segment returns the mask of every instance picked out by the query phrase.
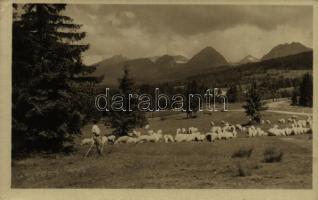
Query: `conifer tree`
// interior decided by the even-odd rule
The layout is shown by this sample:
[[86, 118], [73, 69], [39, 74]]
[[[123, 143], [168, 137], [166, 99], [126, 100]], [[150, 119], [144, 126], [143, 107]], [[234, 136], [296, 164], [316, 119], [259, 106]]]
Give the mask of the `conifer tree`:
[[299, 100], [299, 104], [302, 106], [307, 106], [312, 107], [313, 103], [313, 83], [312, 76], [308, 73], [303, 76], [302, 81], [299, 88], [300, 96]]
[[188, 95], [194, 95], [199, 93], [198, 89], [198, 85], [196, 81], [194, 80], [189, 82], [188, 82], [186, 86], [184, 95], [185, 97], [185, 101], [184, 108], [186, 112], [187, 116], [187, 118], [191, 118], [195, 116], [194, 115], [199, 109], [199, 101], [197, 97], [195, 97], [195, 96], [190, 99], [189, 100], [190, 96]]
[[268, 108], [263, 105], [265, 105], [263, 101], [262, 103], [262, 99], [260, 93], [257, 88], [256, 82], [253, 82], [247, 93], [247, 97], [245, 105], [243, 105], [244, 110], [245, 108], [246, 115], [250, 116], [251, 121], [254, 122], [260, 123], [261, 121], [261, 111], [265, 110]]
[[[79, 44], [78, 41], [82, 40], [85, 36], [85, 32], [80, 32], [81, 25], [74, 24], [73, 19], [60, 13], [66, 8], [66, 4], [25, 4], [21, 15], [14, 14], [13, 29], [13, 64], [12, 68], [13, 90], [12, 98], [13, 152], [29, 151], [39, 151], [56, 152], [61, 150], [68, 151], [72, 149], [73, 145], [73, 134], [80, 132], [78, 127], [74, 129], [71, 123], [80, 123], [75, 121], [79, 119], [78, 95], [77, 90], [83, 81], [82, 75], [91, 73], [94, 69], [87, 67], [82, 63], [81, 54], [88, 49], [88, 45]], [[96, 81], [94, 78], [91, 80], [85, 80], [85, 82]]]
[[235, 85], [231, 85], [226, 94], [227, 97], [229, 102], [233, 102], [232, 103], [237, 101], [238, 97], [238, 96], [237, 92], [238, 94], [237, 87]]
[[[137, 97], [132, 96], [129, 103], [129, 94], [134, 94], [134, 81], [129, 76], [129, 71], [127, 65], [124, 70], [124, 74], [123, 78], [119, 79], [119, 91], [121, 95], [123, 98], [123, 110], [119, 111], [112, 111], [111, 115], [111, 119], [112, 127], [115, 128], [115, 133], [118, 137], [119, 136], [127, 135], [130, 130], [134, 128], [139, 126], [140, 127], [144, 125], [147, 121], [145, 115], [145, 113], [138, 110], [138, 101]], [[128, 109], [130, 108], [131, 110]]]

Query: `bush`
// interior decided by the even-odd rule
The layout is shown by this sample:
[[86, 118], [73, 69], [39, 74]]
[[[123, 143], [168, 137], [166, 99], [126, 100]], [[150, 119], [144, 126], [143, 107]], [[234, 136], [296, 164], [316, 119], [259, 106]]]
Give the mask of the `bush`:
[[165, 120], [168, 118], [165, 116], [160, 116], [160, 120], [164, 121]]
[[283, 156], [283, 152], [274, 147], [269, 147], [265, 149], [263, 153], [264, 158], [263, 162], [268, 163], [280, 162], [281, 161]]
[[248, 147], [241, 147], [240, 149], [236, 151], [232, 154], [232, 158], [236, 158], [237, 157], [241, 158], [246, 157], [250, 157], [252, 153], [253, 149], [252, 147], [246, 148]]
[[250, 171], [246, 168], [248, 167], [244, 167], [239, 163], [237, 166], [237, 176], [242, 177], [248, 176], [251, 175]]

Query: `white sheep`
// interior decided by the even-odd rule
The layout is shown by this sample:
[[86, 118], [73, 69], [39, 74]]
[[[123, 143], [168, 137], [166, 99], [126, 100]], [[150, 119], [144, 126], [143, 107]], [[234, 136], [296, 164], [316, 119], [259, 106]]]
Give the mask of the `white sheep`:
[[122, 136], [120, 137], [116, 140], [114, 144], [123, 143], [136, 143], [138, 140], [138, 138], [136, 138], [128, 136]]
[[141, 133], [140, 131], [133, 130], [133, 136], [138, 137], [142, 134]]
[[280, 123], [285, 124], [286, 120], [285, 122], [285, 119], [282, 118], [277, 121]]
[[165, 134], [164, 136], [163, 134], [164, 142], [166, 143], [171, 142], [175, 142], [173, 136], [169, 134]]
[[196, 138], [194, 138], [194, 134], [189, 134], [183, 133], [183, 130], [181, 134], [180, 131], [177, 130], [177, 132], [175, 136], [175, 141], [178, 142], [187, 142], [192, 141]]
[[115, 141], [116, 137], [113, 135], [109, 135], [111, 136], [107, 136], [108, 141], [112, 142], [113, 144]]
[[213, 126], [216, 124], [212, 121], [210, 121], [210, 125]]
[[183, 134], [186, 134], [187, 132], [185, 128], [182, 128], [181, 130]]
[[242, 132], [246, 132], [246, 127], [242, 127]]
[[270, 120], [266, 120], [266, 121], [267, 124], [271, 124], [271, 121]]
[[205, 137], [208, 141], [212, 142], [218, 139], [219, 137], [217, 133], [213, 132], [207, 132], [206, 134], [205, 132]]
[[247, 132], [249, 137], [253, 137], [257, 135], [257, 133], [255, 128], [253, 125], [249, 127], [248, 128]]
[[137, 142], [141, 143], [146, 142], [159, 142], [163, 137], [161, 133], [154, 133], [150, 135], [142, 135], [139, 137]]
[[238, 130], [242, 131], [243, 129], [242, 125], [238, 124], [235, 125], [235, 126]]

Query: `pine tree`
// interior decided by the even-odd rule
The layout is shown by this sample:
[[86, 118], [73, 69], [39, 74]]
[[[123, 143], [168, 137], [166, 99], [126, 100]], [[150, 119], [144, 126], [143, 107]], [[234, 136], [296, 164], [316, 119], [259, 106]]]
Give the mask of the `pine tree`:
[[199, 109], [199, 100], [194, 96], [189, 102], [189, 94], [194, 95], [199, 93], [198, 89], [198, 85], [196, 81], [194, 80], [187, 83], [184, 95], [186, 99], [185, 100], [184, 109], [186, 110], [187, 118], [191, 118], [195, 116], [194, 115]]
[[237, 87], [234, 85], [230, 86], [230, 87], [227, 92], [226, 95], [228, 99], [228, 102], [233, 102], [231, 103], [237, 102], [238, 98], [238, 94]]
[[78, 127], [74, 128], [74, 123], [78, 118], [79, 103], [77, 91], [82, 82], [82, 75], [91, 73], [94, 69], [87, 67], [82, 63], [81, 56], [82, 52], [88, 49], [88, 45], [77, 44], [85, 37], [85, 32], [79, 32], [81, 25], [74, 24], [70, 17], [61, 15], [61, 12], [66, 9], [66, 4], [25, 4], [23, 7], [23, 14], [18, 16], [14, 14], [13, 31], [13, 65], [12, 70], [13, 88], [12, 101], [13, 105], [12, 110], [13, 138], [13, 152], [16, 153], [23, 151], [45, 151], [49, 152], [68, 151], [72, 149], [73, 145], [73, 134], [80, 132]]
[[[119, 79], [119, 91], [123, 98], [123, 109], [126, 111], [112, 111], [111, 115], [111, 119], [112, 127], [116, 129], [115, 130], [114, 133], [118, 136], [120, 136], [127, 135], [130, 130], [138, 126], [140, 127], [145, 125], [147, 121], [146, 116], [145, 118], [145, 113], [138, 110], [138, 99], [134, 97], [130, 99], [130, 103], [129, 100], [129, 94], [134, 94], [134, 83], [133, 79], [130, 78], [129, 75], [128, 67], [126, 66], [124, 71], [124, 75], [123, 78]], [[129, 111], [129, 106], [131, 109], [131, 111]]]
[[291, 102], [292, 100], [291, 105], [298, 105], [298, 103], [299, 89], [296, 87], [295, 87], [292, 93]]
[[299, 88], [300, 96], [299, 100], [299, 104], [302, 106], [308, 106], [312, 107], [313, 103], [313, 83], [312, 76], [308, 73], [303, 76], [302, 81]]
[[261, 121], [261, 111], [268, 109], [265, 107], [263, 102], [262, 101], [261, 96], [257, 88], [256, 82], [253, 82], [247, 93], [247, 95], [246, 104], [242, 106], [244, 108], [247, 115], [251, 117], [251, 121], [254, 122], [260, 123]]

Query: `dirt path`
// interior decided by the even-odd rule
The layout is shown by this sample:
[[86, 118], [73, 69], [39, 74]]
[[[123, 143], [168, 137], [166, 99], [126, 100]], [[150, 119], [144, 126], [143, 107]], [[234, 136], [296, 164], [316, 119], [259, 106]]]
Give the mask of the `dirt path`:
[[[289, 102], [285, 100], [284, 101], [280, 101], [267, 103], [267, 105], [269, 109], [264, 112], [269, 112], [282, 114], [293, 115], [300, 115], [307, 116], [312, 115], [312, 113], [304, 112], [305, 111], [300, 112], [290, 111], [276, 110], [276, 108], [280, 108], [280, 107], [285, 105]], [[232, 109], [234, 110], [230, 110], [228, 111], [244, 112], [244, 109]]]

